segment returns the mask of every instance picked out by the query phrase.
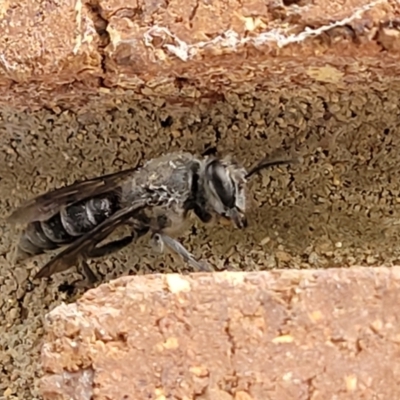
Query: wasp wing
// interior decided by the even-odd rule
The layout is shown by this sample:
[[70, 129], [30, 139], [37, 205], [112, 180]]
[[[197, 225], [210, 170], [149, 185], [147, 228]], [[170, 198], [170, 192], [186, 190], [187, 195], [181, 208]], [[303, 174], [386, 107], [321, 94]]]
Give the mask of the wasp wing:
[[56, 273], [64, 271], [77, 264], [82, 259], [88, 258], [87, 256], [96, 246], [100, 242], [110, 235], [118, 226], [122, 225], [137, 214], [141, 210], [148, 206], [148, 200], [144, 199], [141, 199], [133, 202], [130, 206], [118, 211], [93, 229], [78, 239], [72, 244], [62, 251], [49, 261], [46, 265], [42, 267], [36, 275], [35, 278], [39, 278], [48, 277]]
[[7, 222], [12, 224], [19, 223], [28, 223], [36, 221], [44, 221], [50, 218], [59, 212], [62, 207], [80, 201], [109, 192], [118, 188], [127, 177], [137, 170], [137, 167], [82, 181], [79, 181], [67, 186], [53, 190], [30, 200], [19, 207], [7, 218]]

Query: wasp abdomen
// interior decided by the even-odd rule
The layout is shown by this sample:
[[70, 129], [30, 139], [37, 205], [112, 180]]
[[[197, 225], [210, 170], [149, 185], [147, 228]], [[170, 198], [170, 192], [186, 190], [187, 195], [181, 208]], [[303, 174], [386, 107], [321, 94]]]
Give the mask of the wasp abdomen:
[[70, 243], [74, 238], [74, 236], [70, 235], [63, 224], [60, 212], [46, 221], [41, 222], [41, 227], [44, 233], [49, 240], [57, 244], [61, 244]]
[[119, 207], [119, 202], [115, 196], [103, 196], [80, 202], [71, 205], [63, 209], [57, 214], [45, 221], [36, 221], [28, 225], [19, 242], [19, 248], [25, 253], [29, 255], [35, 255], [43, 253], [46, 250], [51, 250], [66, 244], [71, 243], [79, 237], [88, 232], [113, 214]]
[[40, 222], [36, 221], [29, 224], [20, 239], [19, 248], [28, 254], [39, 254], [43, 252], [43, 250], [51, 250], [57, 248], [57, 244], [51, 241], [44, 233]]

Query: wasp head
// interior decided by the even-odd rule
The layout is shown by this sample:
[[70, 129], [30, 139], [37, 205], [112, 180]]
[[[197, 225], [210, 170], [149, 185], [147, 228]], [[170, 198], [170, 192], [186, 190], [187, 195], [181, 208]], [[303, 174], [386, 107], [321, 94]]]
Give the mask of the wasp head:
[[220, 159], [214, 158], [206, 161], [204, 168], [204, 180], [203, 185], [207, 201], [207, 205], [211, 212], [215, 213], [225, 219], [232, 221], [240, 229], [247, 227], [247, 220], [245, 214], [245, 206], [246, 170], [228, 158]]
[[247, 227], [247, 219], [245, 215], [246, 201], [246, 186], [248, 179], [264, 169], [279, 165], [289, 164], [302, 162], [302, 157], [290, 159], [271, 159], [268, 157], [262, 159], [253, 167], [247, 170], [232, 160], [230, 156], [222, 159], [213, 157], [207, 159], [203, 166], [202, 200], [200, 202], [211, 219], [211, 214], [216, 214], [226, 221], [231, 221], [240, 229]]

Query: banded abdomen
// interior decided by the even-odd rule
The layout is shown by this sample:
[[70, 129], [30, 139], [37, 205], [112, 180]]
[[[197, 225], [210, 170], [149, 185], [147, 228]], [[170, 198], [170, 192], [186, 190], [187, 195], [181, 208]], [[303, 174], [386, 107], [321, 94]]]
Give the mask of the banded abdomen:
[[112, 194], [106, 194], [70, 205], [63, 209], [58, 213], [46, 221], [37, 221], [30, 223], [22, 234], [19, 243], [18, 248], [20, 255], [24, 258], [44, 253], [47, 250], [53, 250], [71, 243], [81, 236], [89, 231], [109, 217], [119, 209], [119, 201], [117, 196]]

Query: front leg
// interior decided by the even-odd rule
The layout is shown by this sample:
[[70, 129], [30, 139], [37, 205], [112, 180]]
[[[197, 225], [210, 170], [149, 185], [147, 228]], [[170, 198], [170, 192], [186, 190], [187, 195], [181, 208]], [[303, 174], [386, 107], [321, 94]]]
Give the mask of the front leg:
[[166, 246], [176, 254], [183, 258], [183, 260], [193, 267], [199, 271], [211, 271], [210, 267], [206, 263], [201, 263], [195, 259], [194, 255], [191, 254], [180, 242], [173, 238], [165, 234], [161, 233], [155, 233], [152, 238], [154, 242], [153, 242], [158, 248], [162, 253], [164, 250], [164, 246]]
[[155, 219], [155, 223], [153, 226], [153, 233], [152, 238], [153, 244], [160, 252], [164, 251], [165, 246], [181, 257], [193, 267], [200, 271], [210, 271], [209, 265], [204, 265], [196, 260], [194, 256], [178, 241], [167, 234], [169, 229], [173, 228], [173, 224], [170, 218], [165, 214], [159, 216]]

